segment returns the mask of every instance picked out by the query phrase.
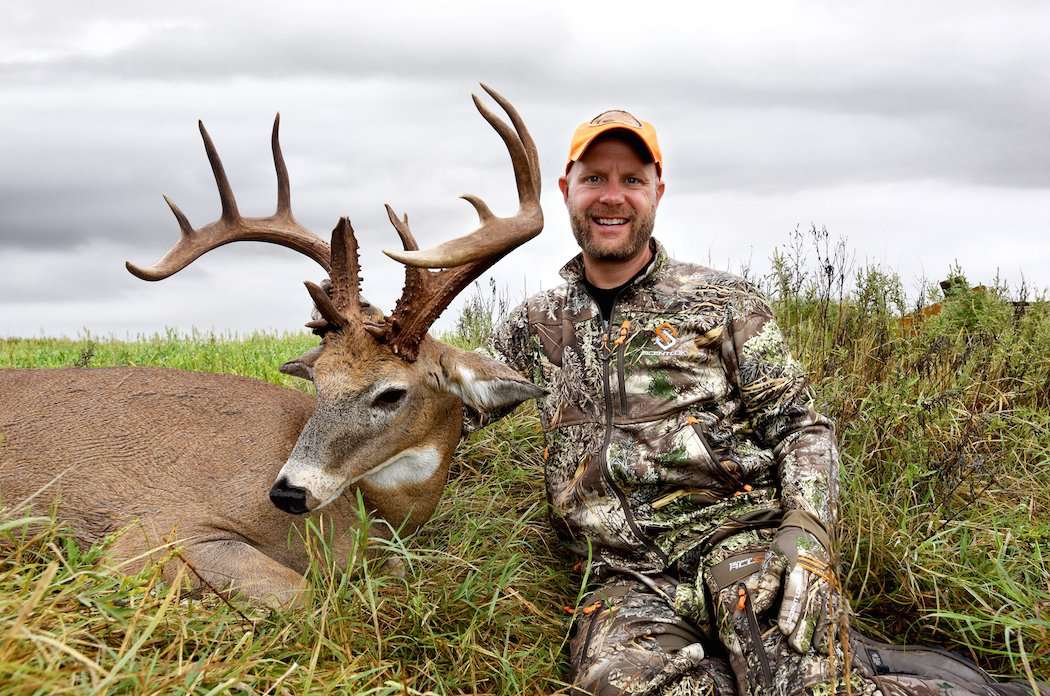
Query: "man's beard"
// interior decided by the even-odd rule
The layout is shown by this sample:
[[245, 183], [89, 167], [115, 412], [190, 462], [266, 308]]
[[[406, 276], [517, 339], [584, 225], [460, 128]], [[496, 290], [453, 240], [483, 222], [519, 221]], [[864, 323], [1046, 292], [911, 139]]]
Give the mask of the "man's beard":
[[[636, 257], [648, 243], [654, 227], [656, 210], [654, 206], [645, 217], [631, 219], [628, 237], [621, 241], [606, 241], [594, 239], [591, 233], [592, 212], [588, 211], [570, 211], [570, 223], [575, 239], [582, 250], [589, 256], [597, 260], [618, 261], [626, 260]], [[628, 217], [620, 215], [611, 214], [606, 217]]]

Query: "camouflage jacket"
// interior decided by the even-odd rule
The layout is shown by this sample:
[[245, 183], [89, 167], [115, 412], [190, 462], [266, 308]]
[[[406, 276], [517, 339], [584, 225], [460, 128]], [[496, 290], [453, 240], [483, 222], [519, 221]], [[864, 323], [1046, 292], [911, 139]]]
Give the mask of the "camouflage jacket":
[[589, 545], [596, 561], [644, 572], [691, 567], [710, 545], [734, 530], [749, 526], [775, 526], [785, 510], [799, 509], [811, 513], [830, 530], [836, 517], [838, 459], [832, 423], [816, 412], [803, 369], [788, 352], [767, 300], [753, 285], [734, 275], [670, 259], [661, 245], [655, 244], [655, 262], [617, 297], [608, 326], [584, 285], [582, 259], [579, 255], [562, 268], [563, 285], [531, 297], [498, 326], [492, 343], [499, 357], [550, 392], [538, 405], [545, 436], [545, 479], [551, 519], [557, 531], [575, 552], [587, 556]]

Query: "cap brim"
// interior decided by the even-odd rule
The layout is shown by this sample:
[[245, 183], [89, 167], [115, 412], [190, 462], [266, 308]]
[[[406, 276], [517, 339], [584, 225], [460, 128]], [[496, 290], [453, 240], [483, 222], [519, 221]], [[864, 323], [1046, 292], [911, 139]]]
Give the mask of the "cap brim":
[[657, 168], [658, 174], [662, 171], [661, 154], [654, 150], [646, 138], [642, 130], [621, 123], [611, 122], [590, 128], [586, 137], [577, 142], [573, 143], [566, 166], [566, 172], [584, 153], [596, 138], [611, 131], [621, 130], [634, 136], [638, 141], [642, 143]]

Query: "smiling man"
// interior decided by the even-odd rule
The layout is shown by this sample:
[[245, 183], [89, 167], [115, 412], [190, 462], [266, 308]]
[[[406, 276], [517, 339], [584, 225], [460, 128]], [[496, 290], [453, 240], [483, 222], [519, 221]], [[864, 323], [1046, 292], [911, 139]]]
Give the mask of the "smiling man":
[[[551, 521], [562, 540], [590, 567], [591, 587], [576, 616], [569, 655], [576, 694], [781, 694], [846, 692], [871, 695], [881, 688], [900, 695], [1018, 693], [985, 689], [982, 674], [938, 652], [933, 674], [964, 675], [954, 682], [882, 675], [897, 653], [854, 636], [849, 644], [831, 551], [837, 512], [839, 462], [832, 423], [816, 411], [803, 369], [789, 354], [767, 301], [756, 287], [734, 275], [672, 259], [652, 236], [657, 208], [664, 194], [663, 159], [653, 126], [622, 110], [610, 110], [576, 128], [560, 186], [580, 253], [561, 270], [565, 284], [527, 299], [497, 330], [492, 344], [498, 356], [548, 390], [539, 404], [545, 439], [545, 476]], [[854, 669], [843, 671], [852, 651]], [[483, 423], [502, 414], [482, 414]]]
[[[813, 646], [814, 636], [822, 646], [829, 609], [835, 613], [828, 533], [834, 524], [838, 463], [831, 424], [814, 410], [802, 369], [788, 354], [765, 299], [751, 284], [729, 274], [671, 259], [651, 234], [664, 189], [662, 156], [653, 126], [622, 110], [613, 109], [580, 126], [573, 135], [565, 175], [558, 180], [581, 253], [561, 270], [567, 284], [527, 300], [498, 331], [494, 346], [512, 365], [550, 390], [540, 409], [546, 436], [546, 481], [553, 523], [570, 548], [593, 562], [592, 575], [600, 584], [587, 598], [571, 644], [574, 683], [583, 691], [604, 694], [737, 692], [758, 693], [778, 682], [785, 693], [818, 683], [828, 671]], [[770, 609], [785, 574], [791, 579], [777, 637], [766, 639], [757, 620]], [[722, 652], [702, 635], [712, 625], [729, 652], [733, 670], [709, 653]]]

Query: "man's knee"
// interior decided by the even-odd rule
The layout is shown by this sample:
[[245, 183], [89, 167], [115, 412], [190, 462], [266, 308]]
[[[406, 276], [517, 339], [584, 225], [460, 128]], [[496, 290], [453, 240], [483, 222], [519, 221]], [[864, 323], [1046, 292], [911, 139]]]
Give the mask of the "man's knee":
[[621, 581], [612, 583], [588, 595], [583, 606], [592, 608], [590, 613], [578, 617], [570, 647], [571, 678], [576, 694], [594, 694], [598, 696], [675, 696], [679, 694], [736, 694], [732, 674], [725, 660], [706, 656], [701, 636], [690, 624], [675, 614], [665, 599], [640, 583]]
[[736, 692], [732, 673], [727, 663], [720, 658], [704, 657], [700, 644], [694, 644], [673, 655], [662, 655], [663, 659], [652, 659], [651, 653], [641, 656], [635, 651], [611, 655], [585, 665], [583, 670], [572, 672], [573, 696], [593, 695], [598, 696], [735, 696]]

